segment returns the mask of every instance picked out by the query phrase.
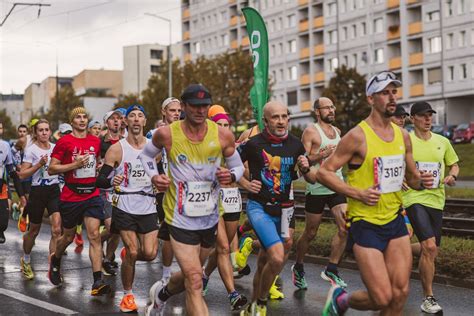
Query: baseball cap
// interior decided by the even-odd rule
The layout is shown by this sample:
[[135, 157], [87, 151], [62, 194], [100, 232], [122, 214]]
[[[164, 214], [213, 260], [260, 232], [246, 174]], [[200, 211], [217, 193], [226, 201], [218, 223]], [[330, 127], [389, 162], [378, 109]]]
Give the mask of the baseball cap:
[[29, 122], [29, 126], [30, 128], [34, 126], [39, 120], [40, 119], [34, 118]]
[[181, 96], [181, 100], [187, 103], [194, 105], [208, 105], [212, 104], [211, 95], [207, 89], [207, 88], [200, 84], [192, 84], [187, 87], [186, 87]]
[[393, 72], [385, 71], [371, 77], [367, 82], [366, 89], [366, 94], [367, 96], [371, 96], [375, 93], [382, 91], [385, 87], [391, 83], [395, 84], [396, 88], [397, 87], [403, 86], [402, 85], [401, 81], [397, 79], [396, 75]]
[[406, 111], [404, 107], [401, 105], [397, 105], [396, 109], [394, 113], [394, 116], [407, 116], [409, 115]]
[[121, 108], [114, 109], [117, 111], [123, 116], [126, 116], [126, 113], [127, 109], [121, 107]]
[[227, 114], [223, 106], [217, 104], [210, 106], [208, 113], [208, 118], [212, 118], [214, 116], [218, 114]]
[[109, 118], [115, 113], [120, 114], [118, 115], [123, 116], [122, 112], [117, 109], [110, 111], [105, 114], [103, 118], [104, 123], [106, 123]]
[[422, 101], [420, 102], [416, 102], [411, 106], [410, 113], [411, 116], [418, 114], [421, 114], [429, 112], [432, 113], [436, 113], [436, 111], [432, 109], [431, 105], [429, 103]]
[[166, 99], [162, 102], [162, 109], [166, 109], [167, 106], [173, 102], [176, 102], [180, 103], [179, 99], [178, 99], [174, 97], [170, 97]]
[[126, 112], [125, 116], [127, 117], [132, 111], [137, 110], [141, 111], [146, 117], [146, 114], [144, 108], [140, 105], [136, 104], [138, 105], [131, 105], [126, 111]]
[[97, 120], [93, 120], [89, 122], [88, 127], [88, 128], [92, 128], [94, 125], [99, 125], [100, 127], [101, 123]]
[[65, 134], [69, 132], [72, 132], [72, 126], [70, 124], [66, 123], [61, 123], [63, 124], [60, 124], [58, 129], [61, 134]]

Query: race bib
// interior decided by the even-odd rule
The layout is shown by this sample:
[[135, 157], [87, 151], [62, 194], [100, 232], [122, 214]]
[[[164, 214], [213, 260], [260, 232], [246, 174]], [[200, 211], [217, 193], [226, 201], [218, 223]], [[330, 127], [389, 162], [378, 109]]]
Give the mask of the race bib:
[[220, 193], [220, 197], [222, 205], [224, 209], [224, 213], [236, 213], [241, 212], [242, 208], [242, 204], [240, 192], [238, 188], [221, 188]]
[[206, 181], [193, 181], [185, 183], [187, 187], [185, 191], [184, 206], [184, 211], [187, 216], [192, 217], [197, 217], [206, 216], [210, 215], [216, 211], [216, 202], [212, 195], [212, 182]]
[[289, 226], [293, 216], [294, 212], [294, 206], [286, 208], [282, 208], [281, 219], [281, 237], [285, 238], [289, 238], [290, 236], [289, 230]]
[[96, 176], [96, 158], [94, 154], [90, 154], [89, 156], [89, 160], [87, 164], [80, 168], [75, 170], [74, 173], [75, 178], [79, 179], [84, 178], [92, 178]]
[[416, 162], [416, 166], [419, 171], [430, 172], [431, 172], [434, 178], [433, 186], [430, 188], [438, 188], [440, 183], [441, 175], [441, 163], [437, 162]]
[[405, 161], [403, 155], [394, 155], [392, 156], [386, 156], [382, 157], [374, 158], [374, 177], [375, 183], [378, 183], [381, 193], [389, 193], [396, 192], [401, 190], [404, 178], [405, 172]]
[[132, 187], [143, 187], [150, 186], [151, 184], [151, 180], [149, 176], [146, 173], [141, 163], [140, 162], [136, 162], [129, 170], [128, 179], [128, 185]]

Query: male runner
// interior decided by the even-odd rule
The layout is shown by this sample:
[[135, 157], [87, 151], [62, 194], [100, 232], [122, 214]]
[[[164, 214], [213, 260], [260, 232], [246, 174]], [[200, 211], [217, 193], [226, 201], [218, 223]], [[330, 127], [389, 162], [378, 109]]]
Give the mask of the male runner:
[[434, 177], [434, 182], [430, 190], [417, 191], [410, 189], [403, 194], [403, 203], [415, 233], [421, 245], [421, 256], [419, 262], [420, 277], [424, 294], [421, 310], [426, 313], [434, 314], [443, 310], [433, 295], [433, 280], [435, 272], [435, 261], [441, 241], [443, 211], [445, 204], [445, 185], [454, 186], [459, 173], [458, 158], [449, 140], [442, 136], [431, 132], [434, 111], [428, 102], [417, 102], [412, 105], [410, 112], [415, 129], [409, 134], [413, 149], [413, 156], [417, 169], [421, 172], [431, 172]]
[[61, 255], [74, 238], [77, 225], [83, 220], [86, 228], [90, 245], [89, 254], [92, 265], [93, 277], [94, 281], [91, 292], [93, 296], [102, 295], [110, 291], [110, 286], [103, 281], [101, 269], [102, 259], [102, 249], [99, 229], [101, 221], [104, 217], [103, 203], [99, 196], [99, 190], [95, 187], [97, 161], [100, 157], [100, 138], [87, 134], [88, 117], [84, 107], [75, 107], [70, 114], [70, 121], [74, 132], [61, 138], [56, 144], [51, 155], [51, 160], [48, 171], [50, 175], [63, 173], [65, 178], [65, 185], [61, 193], [59, 207], [62, 221], [63, 235], [58, 239], [55, 250], [50, 256], [50, 262], [48, 276], [50, 281], [56, 286], [62, 285], [62, 277], [60, 271]]
[[405, 121], [408, 116], [408, 113], [407, 113], [402, 105], [397, 105], [394, 115], [391, 117], [391, 121], [395, 124], [399, 126], [400, 128], [404, 128], [405, 124]]
[[39, 234], [42, 222], [44, 210], [47, 209], [50, 220], [51, 228], [51, 237], [49, 245], [49, 251], [50, 255], [54, 251], [57, 241], [61, 234], [61, 217], [59, 211], [59, 198], [60, 192], [58, 175], [51, 176], [48, 172], [48, 166], [51, 160], [50, 156], [53, 150], [54, 146], [49, 140], [51, 133], [49, 122], [41, 118], [33, 127], [33, 142], [29, 147], [25, 149], [24, 157], [19, 174], [20, 178], [23, 179], [32, 177], [32, 183], [31, 192], [25, 210], [29, 217], [30, 224], [28, 230], [23, 236], [23, 248], [24, 254], [20, 260], [20, 264], [22, 272], [26, 279], [30, 280], [34, 278], [34, 273], [30, 261], [30, 255], [37, 236]]
[[[167, 285], [160, 281], [154, 284], [150, 290], [151, 305], [147, 306], [146, 315], [162, 314], [167, 299], [172, 295], [186, 291], [186, 311], [188, 315], [209, 315], [208, 308], [202, 296], [202, 266], [216, 240], [216, 232], [219, 216], [217, 198], [218, 200], [219, 183], [225, 185], [236, 181], [242, 176], [244, 168], [235, 148], [234, 136], [230, 131], [219, 127], [214, 122], [207, 120], [207, 113], [211, 102], [211, 95], [205, 87], [199, 84], [192, 84], [184, 90], [181, 99], [184, 105], [185, 119], [160, 128], [154, 133], [152, 142], [148, 143], [140, 156], [145, 169], [160, 192], [166, 190], [163, 205], [165, 212], [165, 220], [168, 225], [174, 254], [181, 268], [179, 272], [173, 273]], [[168, 175], [158, 174], [157, 169], [152, 169], [154, 158], [165, 148], [169, 164]], [[229, 169], [219, 167], [224, 159]]]
[[[155, 204], [155, 196], [150, 178], [146, 174], [138, 157], [148, 140], [143, 136], [143, 129], [146, 123], [146, 116], [143, 107], [139, 105], [132, 105], [127, 109], [126, 120], [128, 128], [128, 136], [110, 147], [106, 154], [104, 164], [101, 169], [97, 182], [98, 186], [106, 189], [114, 187], [114, 194], [118, 197], [114, 199], [112, 223], [114, 229], [119, 231], [126, 250], [121, 267], [121, 274], [124, 293], [120, 306], [121, 312], [137, 312], [138, 310], [132, 290], [135, 271], [135, 264], [137, 260], [146, 261], [152, 261], [156, 256], [158, 246], [157, 237], [158, 230], [157, 223], [157, 216]], [[114, 172], [112, 181], [107, 178]]]
[[[345, 196], [339, 194], [318, 183], [313, 184], [307, 184], [306, 189], [305, 224], [305, 230], [297, 241], [296, 252], [296, 263], [292, 268], [293, 282], [295, 286], [301, 289], [307, 289], [307, 284], [304, 276], [305, 274], [303, 263], [304, 257], [312, 240], [316, 237], [317, 232], [322, 219], [322, 213], [327, 204], [334, 216], [338, 231], [334, 236], [331, 243], [331, 251], [328, 264], [325, 271], [321, 272], [321, 277], [325, 280], [336, 283], [342, 287], [347, 287], [346, 283], [339, 277], [337, 266], [344, 252], [347, 236], [345, 217], [347, 208], [347, 204]], [[312, 124], [305, 129], [302, 136], [302, 141], [309, 156], [310, 164], [318, 168], [323, 161], [333, 153], [340, 140], [340, 130], [332, 125], [335, 120], [335, 116], [336, 108], [333, 103], [329, 98], [321, 97], [314, 102], [314, 111], [317, 118], [317, 123]], [[342, 168], [337, 171], [338, 177], [343, 181]]]
[[247, 310], [242, 311], [242, 315], [266, 315], [266, 303], [270, 288], [276, 277], [282, 269], [285, 261], [284, 247], [283, 242], [290, 237], [289, 228], [290, 222], [293, 215], [293, 203], [290, 199], [291, 182], [299, 177], [295, 169], [298, 164], [302, 173], [307, 173], [309, 169], [308, 161], [304, 156], [305, 150], [301, 141], [287, 131], [289, 119], [288, 108], [280, 102], [273, 101], [264, 105], [264, 117], [265, 131], [253, 137], [238, 147], [242, 162], [248, 162], [250, 177], [249, 194], [247, 204], [247, 216], [262, 246], [258, 254], [257, 269], [254, 278], [254, 283], [252, 303]]
[[[433, 179], [432, 174], [417, 172], [413, 159], [411, 143], [407, 132], [390, 122], [390, 118], [396, 110], [397, 90], [401, 83], [392, 72], [383, 72], [374, 76], [367, 82], [366, 89], [367, 100], [372, 108], [369, 116], [346, 134], [341, 140], [334, 153], [321, 166], [316, 175], [318, 181], [332, 190], [348, 197], [348, 217], [351, 222], [349, 231], [348, 248], [353, 251], [364, 283], [368, 291], [360, 290], [349, 294], [338, 285], [331, 287], [322, 315], [342, 315], [349, 307], [360, 310], [381, 310], [383, 315], [401, 315], [408, 293], [412, 259], [408, 234], [403, 218], [399, 213], [402, 203], [401, 189], [404, 177], [410, 187], [420, 190], [431, 186]], [[347, 163], [349, 167], [347, 183], [340, 179], [336, 172]]]

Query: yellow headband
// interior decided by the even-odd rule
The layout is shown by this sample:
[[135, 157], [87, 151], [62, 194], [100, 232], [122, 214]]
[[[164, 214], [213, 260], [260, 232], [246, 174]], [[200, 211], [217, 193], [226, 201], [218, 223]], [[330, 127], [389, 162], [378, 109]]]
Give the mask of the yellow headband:
[[75, 117], [79, 114], [87, 114], [86, 109], [83, 107], [76, 107], [71, 111], [69, 119], [71, 123]]

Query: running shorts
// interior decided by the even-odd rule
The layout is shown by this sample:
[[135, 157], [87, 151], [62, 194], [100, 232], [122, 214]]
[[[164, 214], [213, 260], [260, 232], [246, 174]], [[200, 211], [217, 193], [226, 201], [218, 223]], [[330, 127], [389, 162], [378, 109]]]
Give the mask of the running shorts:
[[143, 215], [130, 214], [116, 207], [112, 207], [112, 227], [117, 230], [120, 231], [124, 230], [133, 231], [139, 234], [146, 234], [153, 231], [158, 230], [157, 221], [157, 215], [158, 214], [154, 213]]
[[62, 222], [62, 226], [67, 229], [75, 228], [75, 226], [81, 224], [84, 217], [92, 217], [101, 220], [105, 218], [103, 201], [99, 196], [95, 196], [87, 200], [76, 202], [72, 202], [60, 201], [59, 206]]
[[188, 230], [169, 225], [167, 225], [170, 234], [173, 239], [181, 243], [189, 245], [199, 245], [204, 248], [211, 248], [215, 246], [216, 239], [217, 235], [217, 225], [208, 229], [198, 230]]
[[331, 209], [336, 206], [342, 204], [346, 204], [347, 202], [345, 196], [337, 193], [326, 195], [316, 195], [306, 194], [305, 211], [312, 214], [322, 214], [326, 205]]
[[420, 242], [426, 240], [435, 236], [436, 244], [439, 248], [441, 241], [442, 227], [442, 223], [443, 215], [442, 210], [437, 209], [429, 207], [419, 204], [414, 204], [407, 208], [406, 209], [406, 213], [408, 217], [413, 228], [415, 234]]
[[50, 216], [55, 212], [59, 212], [59, 201], [60, 193], [59, 184], [47, 186], [32, 186], [27, 204], [25, 209], [29, 217], [30, 222], [36, 224], [41, 224], [43, 217], [46, 208], [48, 212], [48, 216]]

